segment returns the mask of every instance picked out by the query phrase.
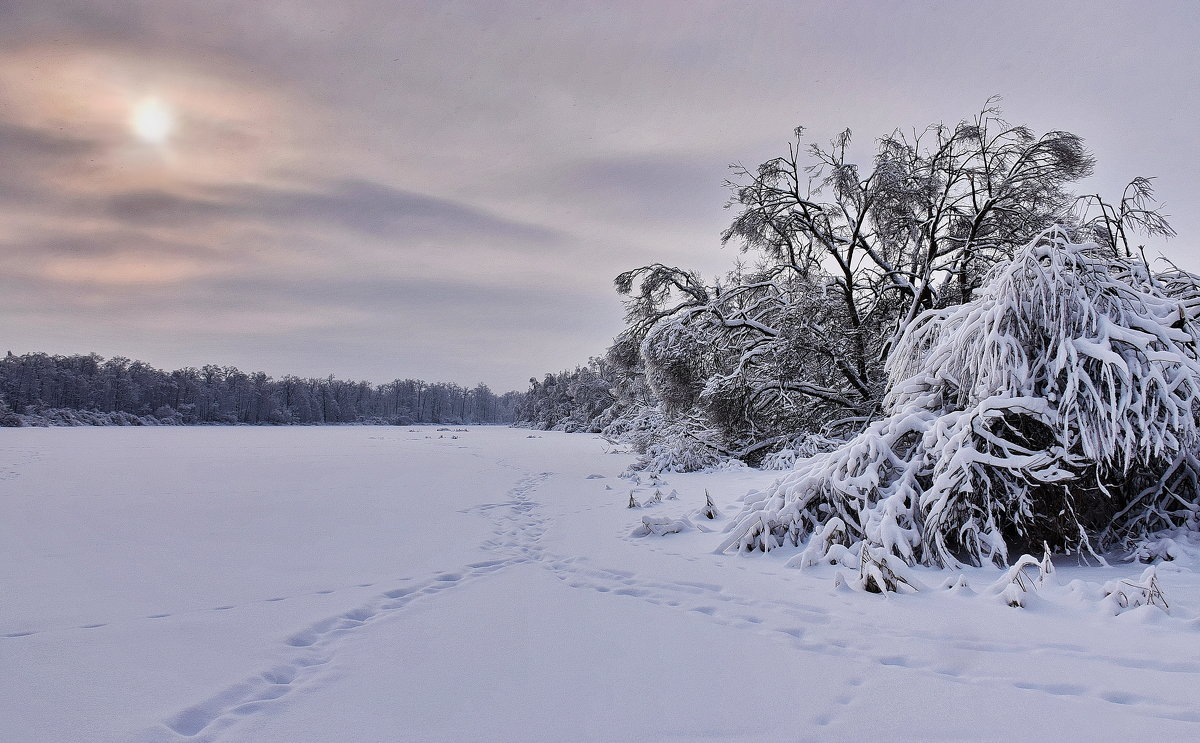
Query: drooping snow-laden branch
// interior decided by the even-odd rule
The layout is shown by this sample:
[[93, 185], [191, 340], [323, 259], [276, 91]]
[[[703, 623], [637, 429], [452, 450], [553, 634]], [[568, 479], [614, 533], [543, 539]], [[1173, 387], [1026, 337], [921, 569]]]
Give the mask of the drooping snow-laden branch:
[[1200, 525], [1200, 368], [1196, 309], [1200, 278], [1176, 270], [1158, 277], [1134, 260], [1115, 260], [1099, 246], [1074, 243], [1057, 227], [1038, 238], [993, 270], [975, 298], [965, 304], [923, 312], [900, 338], [887, 365], [889, 388], [884, 403], [886, 414], [840, 448], [806, 459], [743, 512], [724, 549], [769, 550], [783, 545], [806, 546], [799, 562], [815, 563], [879, 547], [906, 562], [940, 566], [1006, 562], [1010, 552], [1035, 551], [1045, 542], [1055, 549], [1089, 552], [1132, 546], [1158, 529]]

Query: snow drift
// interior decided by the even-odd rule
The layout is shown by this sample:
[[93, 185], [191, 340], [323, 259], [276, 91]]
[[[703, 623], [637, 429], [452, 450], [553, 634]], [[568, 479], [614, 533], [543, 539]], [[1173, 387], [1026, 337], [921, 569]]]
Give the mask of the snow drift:
[[993, 269], [974, 301], [925, 312], [902, 335], [887, 364], [889, 392], [884, 402], [885, 415], [839, 449], [805, 459], [746, 508], [721, 549], [768, 550], [784, 545], [807, 546], [798, 563], [861, 561], [865, 545], [873, 555], [893, 555], [908, 564], [943, 566], [1008, 562], [1010, 552], [1075, 551], [1095, 554], [1104, 549], [1133, 547], [1164, 528], [1196, 528], [1200, 462], [1197, 457], [1200, 374], [1195, 321], [1200, 278], [1178, 271], [1155, 274], [1139, 260], [1113, 258], [1093, 244], [1074, 244], [1062, 229], [1054, 227]]

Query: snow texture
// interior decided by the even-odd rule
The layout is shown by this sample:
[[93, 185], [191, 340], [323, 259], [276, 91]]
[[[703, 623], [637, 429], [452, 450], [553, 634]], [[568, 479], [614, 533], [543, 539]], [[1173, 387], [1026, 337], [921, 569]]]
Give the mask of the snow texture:
[[[749, 556], [715, 552], [742, 493], [768, 487], [778, 473], [736, 468], [704, 473], [632, 476], [608, 486], [633, 461], [594, 436], [483, 427], [447, 434], [390, 427], [11, 428], [0, 439], [0, 741], [323, 743], [329, 741], [666, 741], [993, 740], [1193, 740], [1200, 736], [1200, 656], [1194, 651], [1200, 612], [1199, 545], [1185, 532], [1173, 535], [1175, 560], [1154, 566], [1091, 567], [1033, 559], [1020, 567], [1022, 610], [999, 598], [1018, 575], [988, 566], [951, 573], [876, 557], [876, 582], [892, 574], [922, 588], [916, 593], [871, 593], [851, 564], [788, 570], [798, 547]], [[647, 516], [656, 524], [689, 521], [695, 529], [632, 537]], [[646, 506], [628, 511], [629, 491]]]

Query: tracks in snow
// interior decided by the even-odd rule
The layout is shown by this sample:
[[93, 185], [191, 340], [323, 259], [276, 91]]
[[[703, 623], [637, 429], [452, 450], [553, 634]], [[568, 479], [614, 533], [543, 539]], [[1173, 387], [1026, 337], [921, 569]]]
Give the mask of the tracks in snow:
[[547, 525], [529, 495], [554, 473], [543, 472], [524, 476], [507, 493], [508, 501], [473, 507], [466, 512], [483, 514], [495, 521], [493, 536], [482, 544], [496, 558], [474, 562], [455, 570], [436, 573], [420, 581], [411, 581], [381, 594], [361, 606], [310, 625], [286, 638], [280, 661], [267, 670], [224, 689], [213, 696], [174, 715], [141, 736], [142, 743], [163, 743], [182, 740], [211, 741], [236, 724], [301, 690], [319, 682], [323, 669], [332, 659], [340, 642], [364, 628], [402, 610], [410, 604], [479, 580], [511, 566], [542, 561], [543, 549], [539, 543]]
[[264, 672], [225, 689], [207, 700], [183, 710], [164, 722], [166, 730], [157, 729], [144, 736], [145, 741], [171, 741], [180, 737], [210, 741], [243, 718], [263, 710], [267, 704], [280, 700], [316, 682], [323, 668], [332, 660], [338, 644], [347, 636], [400, 610], [414, 602], [480, 579], [490, 574], [526, 560], [518, 559], [499, 559], [473, 563], [458, 571], [439, 573], [425, 580], [390, 590], [362, 606], [315, 623], [287, 637], [280, 662]]
[[[1171, 661], [1097, 653], [1094, 648], [1072, 643], [993, 641], [928, 632], [915, 632], [869, 619], [852, 611], [839, 611], [834, 622], [828, 609], [799, 601], [753, 598], [732, 593], [715, 584], [685, 581], [646, 580], [634, 573], [587, 566], [581, 558], [568, 558], [545, 564], [570, 587], [624, 597], [692, 613], [720, 625], [732, 627], [781, 642], [799, 653], [836, 658], [843, 664], [857, 664], [864, 672], [850, 677], [830, 705], [813, 716], [812, 723], [820, 728], [834, 723], [859, 696], [872, 694], [869, 688], [896, 673], [914, 674], [937, 682], [979, 688], [1077, 698], [1127, 707], [1130, 713], [1169, 720], [1200, 723], [1200, 713], [1183, 696], [1173, 700], [1143, 689], [1153, 685], [1141, 683], [1167, 673], [1188, 689], [1200, 685], [1200, 659]], [[1029, 665], [983, 672], [975, 667], [981, 658], [1028, 658], [1032, 656], [1058, 659], [1046, 665], [1066, 669], [1059, 674], [1070, 681], [1030, 679]], [[1114, 679], [1109, 669], [1120, 666], [1127, 675]], [[1113, 681], [1126, 688], [1113, 688]]]
[[[492, 535], [480, 546], [493, 556], [455, 570], [431, 574], [420, 580], [411, 579], [356, 608], [315, 623], [287, 637], [278, 663], [171, 717], [142, 737], [143, 743], [216, 740], [233, 726], [302, 690], [317, 685], [343, 640], [419, 601], [427, 600], [517, 565], [539, 565], [570, 587], [644, 602], [770, 638], [799, 653], [832, 657], [862, 666], [863, 674], [851, 674], [826, 709], [816, 710], [811, 723], [819, 727], [832, 724], [887, 674], [909, 673], [946, 683], [1064, 697], [1078, 697], [1120, 705], [1149, 716], [1200, 723], [1200, 713], [1174, 701], [1105, 687], [1092, 681], [1111, 665], [1150, 674], [1171, 673], [1200, 684], [1200, 662], [1164, 663], [1145, 658], [1096, 656], [1084, 645], [1006, 642], [908, 632], [841, 611], [835, 624], [826, 608], [799, 601], [752, 598], [727, 591], [720, 585], [705, 582], [644, 579], [632, 572], [593, 566], [586, 557], [553, 555], [541, 542], [549, 524], [533, 495], [554, 473], [526, 473], [507, 493], [503, 502], [478, 505], [464, 511], [493, 520]], [[946, 650], [997, 657], [1045, 653], [1067, 662], [1085, 683], [1031, 680], [1016, 673], [977, 675], [969, 666], [945, 660]]]

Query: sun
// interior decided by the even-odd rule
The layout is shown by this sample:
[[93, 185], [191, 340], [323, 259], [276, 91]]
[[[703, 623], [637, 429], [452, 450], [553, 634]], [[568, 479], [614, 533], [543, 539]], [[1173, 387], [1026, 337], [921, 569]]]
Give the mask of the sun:
[[153, 97], [141, 98], [134, 106], [129, 119], [131, 129], [136, 137], [147, 144], [160, 145], [165, 144], [175, 130], [175, 116], [170, 107], [160, 99]]

